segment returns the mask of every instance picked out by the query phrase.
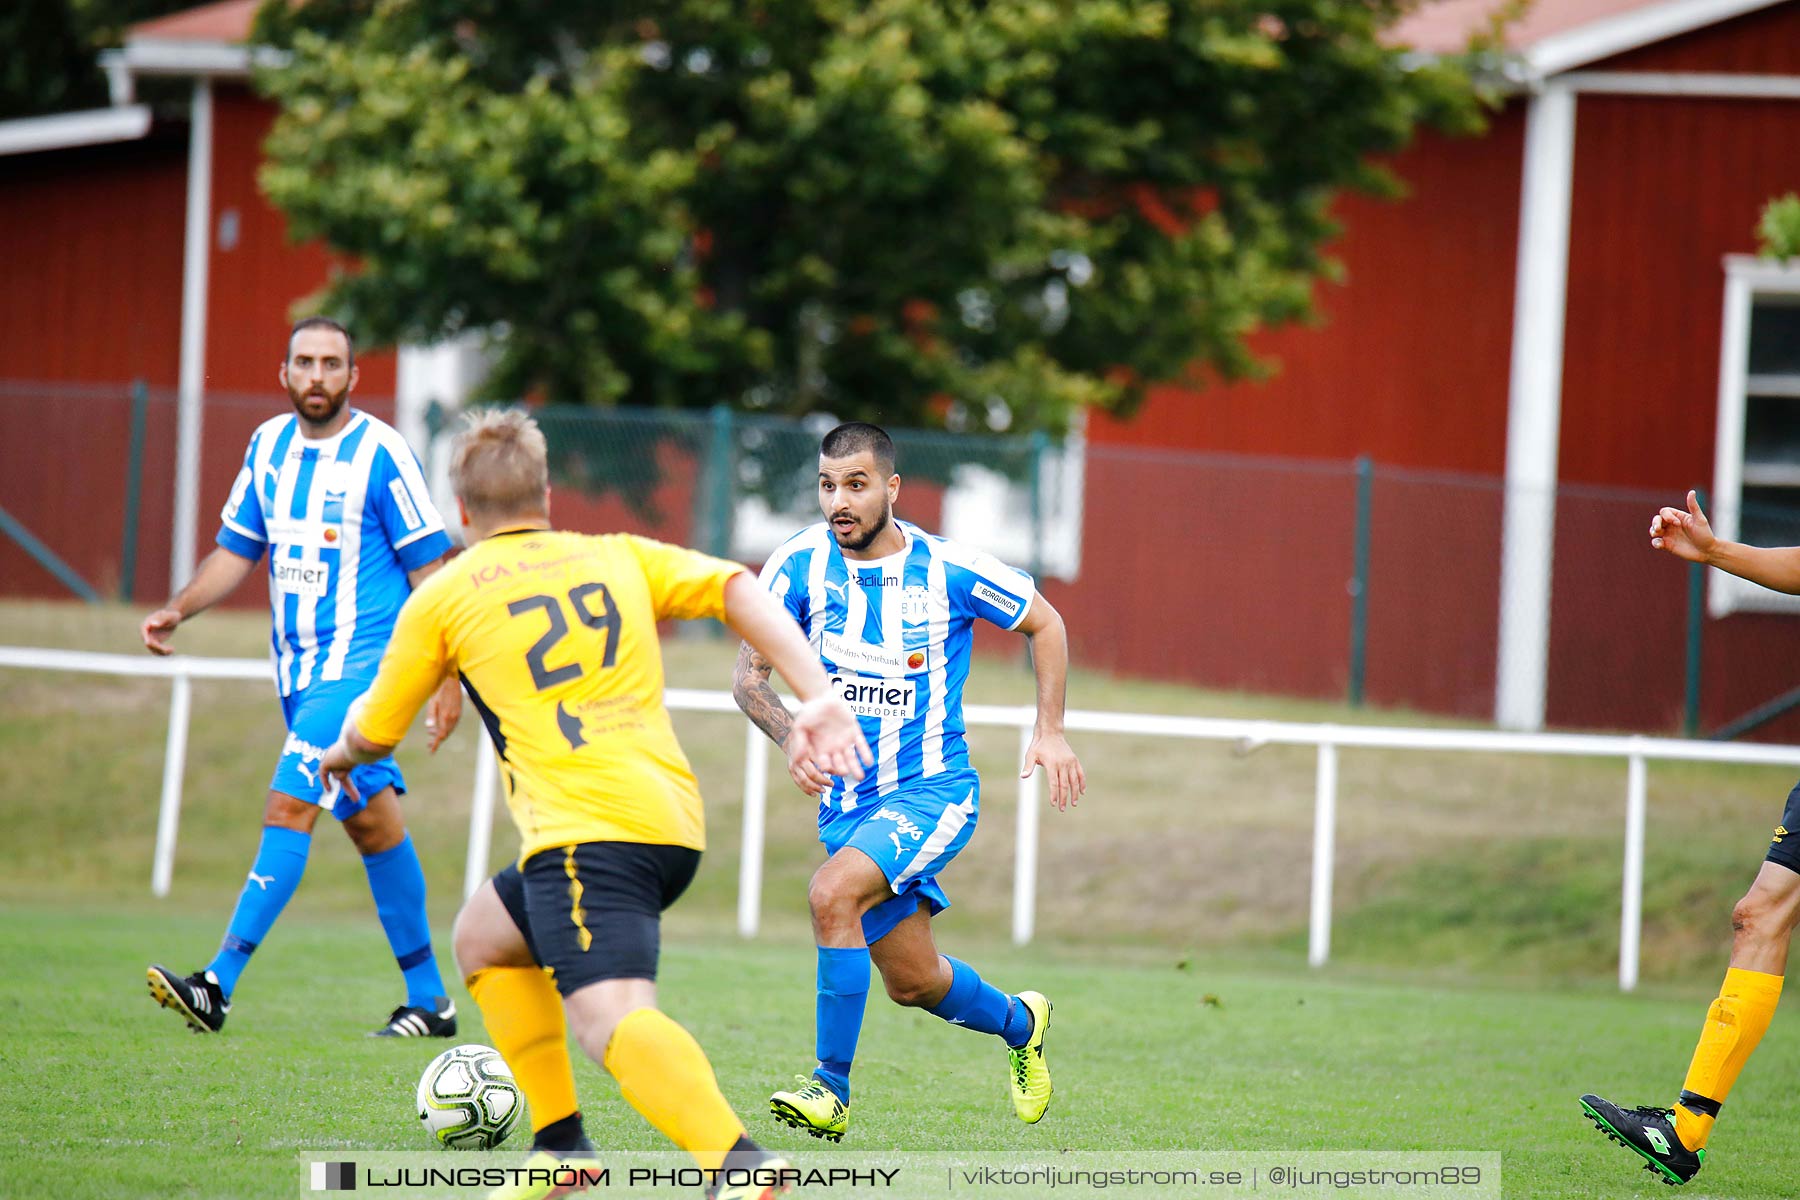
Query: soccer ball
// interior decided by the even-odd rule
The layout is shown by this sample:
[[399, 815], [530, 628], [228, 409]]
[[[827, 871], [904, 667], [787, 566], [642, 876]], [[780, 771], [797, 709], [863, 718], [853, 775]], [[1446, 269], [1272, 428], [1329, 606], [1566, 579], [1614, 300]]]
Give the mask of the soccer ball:
[[442, 1147], [458, 1149], [489, 1149], [503, 1142], [517, 1123], [524, 1105], [511, 1070], [497, 1051], [483, 1044], [464, 1044], [442, 1052], [427, 1066], [418, 1084], [416, 1095], [417, 1113], [428, 1134]]

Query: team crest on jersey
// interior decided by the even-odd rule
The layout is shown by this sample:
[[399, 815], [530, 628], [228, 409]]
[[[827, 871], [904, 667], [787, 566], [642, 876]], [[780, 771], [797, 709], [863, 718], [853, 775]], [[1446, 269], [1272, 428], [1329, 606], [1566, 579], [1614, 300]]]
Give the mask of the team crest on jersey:
[[912, 624], [927, 621], [931, 618], [932, 596], [929, 588], [915, 585], [907, 587], [903, 590], [900, 599], [901, 620]]

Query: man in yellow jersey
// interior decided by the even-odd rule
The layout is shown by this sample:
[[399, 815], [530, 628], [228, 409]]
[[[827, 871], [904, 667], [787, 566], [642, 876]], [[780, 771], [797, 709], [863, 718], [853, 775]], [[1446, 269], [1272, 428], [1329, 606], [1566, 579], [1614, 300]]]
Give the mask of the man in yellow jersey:
[[[1800, 784], [1791, 791], [1759, 873], [1732, 911], [1733, 946], [1719, 994], [1709, 1006], [1703, 1027], [1675, 1105], [1626, 1107], [1591, 1093], [1580, 1096], [1581, 1109], [1600, 1131], [1640, 1157], [1651, 1172], [1676, 1187], [1691, 1180], [1706, 1160], [1708, 1140], [1730, 1090], [1770, 1025], [1781, 993], [1792, 934], [1800, 922], [1800, 832], [1800, 794]], [[1687, 492], [1685, 509], [1663, 507], [1653, 516], [1649, 529], [1651, 546], [1681, 559], [1722, 570], [1777, 591], [1800, 595], [1800, 547], [1767, 548], [1751, 546], [1716, 537], [1694, 491]]]
[[[660, 620], [717, 617], [769, 659], [802, 701], [787, 752], [859, 778], [871, 755], [854, 715], [834, 694], [806, 640], [773, 599], [739, 565], [627, 534], [589, 536], [550, 529], [545, 438], [527, 414], [511, 411], [475, 414], [455, 442], [450, 471], [469, 550], [413, 593], [400, 614], [377, 677], [323, 760], [323, 771], [343, 784], [351, 767], [389, 755], [443, 677], [459, 673], [498, 750], [507, 801], [522, 838], [521, 857], [473, 895], [456, 920], [456, 956], [494, 1044], [512, 1068], [531, 1108], [536, 1165], [550, 1167], [594, 1153], [583, 1132], [566, 1045], [564, 1013], [583, 1049], [615, 1077], [627, 1101], [709, 1172], [718, 1198], [766, 1197], [780, 1190], [787, 1164], [757, 1147], [721, 1093], [704, 1052], [691, 1035], [655, 1007], [660, 913], [687, 888], [705, 844], [698, 787], [662, 703], [664, 677], [656, 626]], [[579, 1176], [564, 1168], [497, 1195], [536, 1198], [579, 1190]]]

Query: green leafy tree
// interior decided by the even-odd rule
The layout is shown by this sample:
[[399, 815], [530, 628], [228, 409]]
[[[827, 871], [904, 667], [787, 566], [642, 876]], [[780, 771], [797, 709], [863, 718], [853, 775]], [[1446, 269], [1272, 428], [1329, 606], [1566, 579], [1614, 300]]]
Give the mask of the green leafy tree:
[[1757, 230], [1761, 255], [1786, 261], [1800, 255], [1800, 194], [1790, 193], [1771, 199], [1763, 209]]
[[96, 60], [101, 50], [119, 45], [128, 24], [192, 7], [192, 0], [27, 0], [0, 6], [0, 119], [49, 114], [103, 106], [109, 102], [108, 87]]
[[1060, 429], [1079, 405], [1128, 410], [1148, 383], [1202, 371], [1235, 378], [1260, 369], [1243, 338], [1258, 327], [1305, 317], [1334, 227], [1326, 212], [1337, 190], [1395, 191], [1377, 156], [1403, 146], [1420, 123], [1470, 130], [1480, 110], [1460, 63], [1416, 62], [1378, 41], [1403, 0], [1214, 0], [1208, 4], [1089, 0], [672, 0], [657, 4], [479, 0], [319, 0], [297, 7], [279, 1], [262, 10], [259, 37], [293, 52], [263, 83], [282, 106], [261, 182], [300, 238], [321, 237], [356, 263], [318, 298], [378, 340], [429, 339], [471, 328], [497, 334], [493, 395], [679, 407], [732, 403], [751, 410], [873, 417], [895, 423]]

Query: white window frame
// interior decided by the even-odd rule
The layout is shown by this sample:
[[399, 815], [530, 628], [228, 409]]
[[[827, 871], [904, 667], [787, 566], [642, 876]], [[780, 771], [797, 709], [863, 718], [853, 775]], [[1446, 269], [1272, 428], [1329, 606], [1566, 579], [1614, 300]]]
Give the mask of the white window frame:
[[[1747, 255], [1731, 255], [1724, 258], [1725, 282], [1716, 433], [1714, 487], [1709, 517], [1718, 535], [1735, 540], [1740, 536], [1742, 496], [1746, 471], [1744, 462], [1746, 413], [1749, 394], [1766, 394], [1753, 387], [1748, 371], [1750, 320], [1754, 300], [1760, 296], [1779, 295], [1800, 297], [1800, 262], [1788, 263]], [[1720, 571], [1709, 572], [1708, 611], [1715, 618], [1736, 612], [1800, 613], [1800, 597], [1776, 592]], [[1796, 496], [1800, 499], [1800, 480], [1796, 480]]]

